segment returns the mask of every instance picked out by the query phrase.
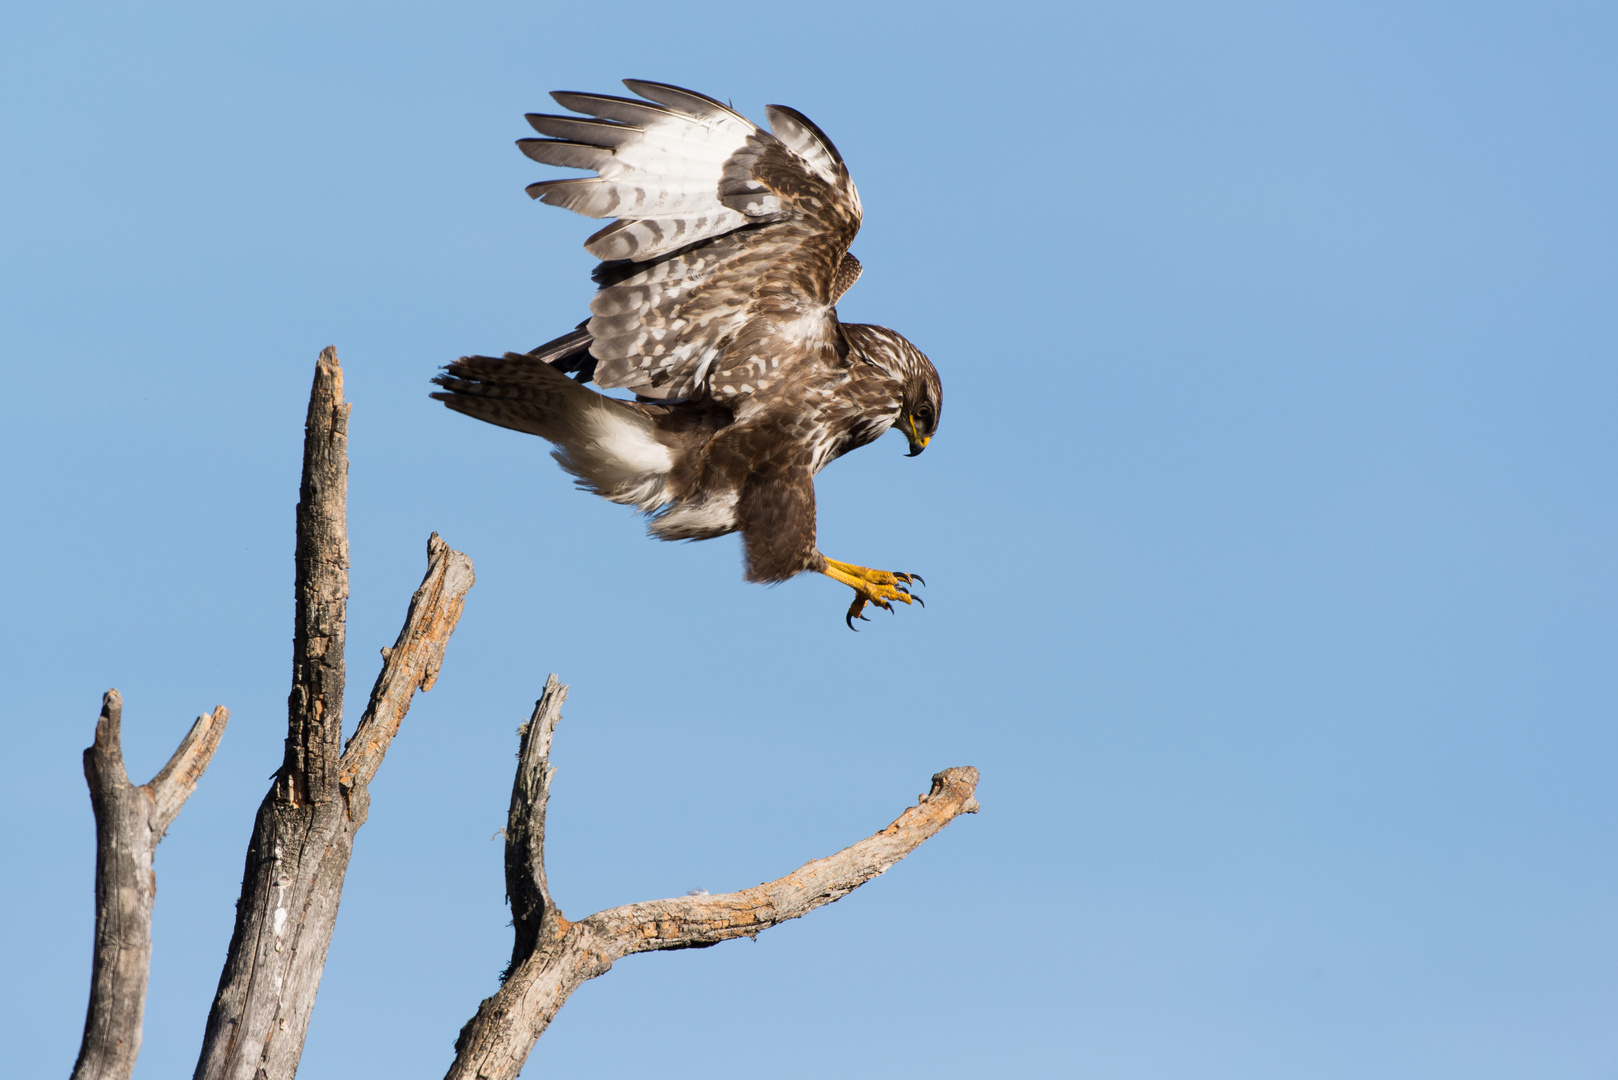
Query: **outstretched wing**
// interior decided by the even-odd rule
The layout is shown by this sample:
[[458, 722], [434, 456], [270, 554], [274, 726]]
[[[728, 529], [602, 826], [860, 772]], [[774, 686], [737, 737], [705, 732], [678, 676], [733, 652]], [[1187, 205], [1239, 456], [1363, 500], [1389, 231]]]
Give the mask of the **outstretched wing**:
[[846, 254], [862, 220], [858, 194], [835, 147], [808, 118], [784, 106], [766, 108], [772, 131], [766, 133], [725, 105], [701, 94], [657, 83], [625, 79], [625, 86], [646, 100], [561, 92], [552, 95], [562, 106], [592, 118], [532, 115], [527, 119], [546, 139], [520, 140], [524, 153], [542, 163], [593, 170], [597, 176], [539, 182], [527, 188], [531, 196], [591, 217], [617, 219], [588, 239], [586, 249], [603, 260], [594, 275], [601, 287], [591, 305], [595, 382], [604, 387], [626, 387], [648, 398], [739, 400], [779, 383], [804, 362], [835, 362], [846, 353], [832, 305], [858, 274], [858, 263]]

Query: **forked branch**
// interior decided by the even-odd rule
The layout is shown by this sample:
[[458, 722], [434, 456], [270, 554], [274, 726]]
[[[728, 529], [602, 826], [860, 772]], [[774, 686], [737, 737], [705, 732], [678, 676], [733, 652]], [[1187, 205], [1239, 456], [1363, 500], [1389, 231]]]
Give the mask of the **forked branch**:
[[524, 726], [506, 833], [506, 876], [515, 932], [513, 955], [500, 991], [484, 1001], [458, 1037], [449, 1080], [506, 1080], [517, 1076], [536, 1041], [577, 986], [606, 972], [618, 958], [637, 952], [710, 946], [735, 937], [750, 936], [839, 899], [899, 861], [960, 814], [977, 812], [975, 767], [949, 768], [933, 776], [931, 790], [882, 831], [833, 855], [810, 862], [782, 878], [731, 894], [682, 897], [625, 905], [570, 923], [550, 898], [544, 867], [544, 826], [552, 770], [547, 759], [566, 690], [552, 674], [528, 724]]
[[93, 743], [84, 753], [84, 767], [95, 815], [97, 836], [95, 944], [90, 997], [81, 1049], [72, 1074], [73, 1080], [123, 1080], [131, 1075], [141, 1045], [144, 1004], [151, 956], [151, 921], [155, 890], [154, 851], [206, 769], [228, 723], [228, 711], [221, 705], [210, 715], [199, 716], [166, 765], [148, 784], [137, 786], [128, 781], [121, 750], [121, 696], [115, 688], [106, 692]]

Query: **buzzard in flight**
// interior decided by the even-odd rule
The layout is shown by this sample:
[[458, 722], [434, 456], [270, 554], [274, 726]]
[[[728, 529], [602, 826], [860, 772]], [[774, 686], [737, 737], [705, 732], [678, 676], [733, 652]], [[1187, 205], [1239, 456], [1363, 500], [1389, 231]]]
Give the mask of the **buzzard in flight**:
[[[817, 549], [814, 477], [828, 462], [898, 426], [916, 456], [938, 427], [942, 387], [934, 365], [904, 337], [882, 326], [840, 323], [834, 304], [861, 274], [860, 264], [848, 250], [861, 223], [861, 203], [842, 156], [818, 127], [792, 108], [767, 106], [768, 133], [713, 98], [666, 84], [624, 81], [643, 100], [563, 91], [551, 96], [578, 116], [528, 115], [527, 120], [545, 138], [519, 140], [523, 153], [543, 164], [594, 171], [595, 176], [547, 180], [528, 186], [530, 196], [590, 217], [616, 219], [584, 244], [599, 259], [591, 317], [574, 330], [526, 354], [462, 357], [437, 377], [439, 401], [474, 418], [546, 438], [581, 487], [652, 515], [649, 532], [662, 540], [703, 539], [742, 532], [748, 581], [779, 583], [803, 571], [817, 571], [854, 589], [848, 624], [870, 603], [892, 611], [891, 602], [912, 603], [917, 575], [877, 570], [828, 558]], [[634, 401], [603, 396], [582, 384], [633, 391]]]

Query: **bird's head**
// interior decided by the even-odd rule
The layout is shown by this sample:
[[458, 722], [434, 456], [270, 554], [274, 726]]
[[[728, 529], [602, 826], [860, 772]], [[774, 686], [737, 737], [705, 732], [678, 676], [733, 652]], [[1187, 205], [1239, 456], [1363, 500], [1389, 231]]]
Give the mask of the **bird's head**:
[[936, 433], [941, 413], [942, 397], [941, 380], [935, 367], [925, 354], [896, 332], [880, 326], [844, 324], [844, 330], [866, 360], [899, 382], [901, 387], [901, 406], [893, 424], [906, 436], [912, 457], [922, 453]]
[[909, 443], [911, 457], [918, 455], [924, 450], [936, 432], [941, 410], [941, 383], [935, 368], [928, 359], [917, 351], [922, 369], [914, 379], [907, 379], [899, 424]]

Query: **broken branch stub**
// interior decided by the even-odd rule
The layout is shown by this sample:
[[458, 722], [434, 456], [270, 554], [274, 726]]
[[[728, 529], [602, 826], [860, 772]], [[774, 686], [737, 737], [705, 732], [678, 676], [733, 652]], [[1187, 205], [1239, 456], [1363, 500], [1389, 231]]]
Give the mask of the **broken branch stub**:
[[344, 655], [349, 558], [346, 524], [348, 404], [343, 399], [343, 374], [334, 347], [327, 347], [318, 359], [307, 412], [302, 476], [296, 513], [295, 582], [295, 617], [292, 685], [289, 697], [289, 728], [280, 780], [288, 788], [282, 797], [293, 806], [330, 800], [337, 795], [336, 766], [341, 735], [345, 680]]
[[555, 932], [559, 912], [549, 894], [544, 862], [545, 819], [552, 770], [547, 757], [568, 689], [552, 673], [528, 723], [521, 730], [518, 767], [508, 811], [505, 852], [505, 875], [507, 894], [513, 915], [514, 941], [512, 957], [502, 978], [508, 978], [535, 948], [542, 935]]

